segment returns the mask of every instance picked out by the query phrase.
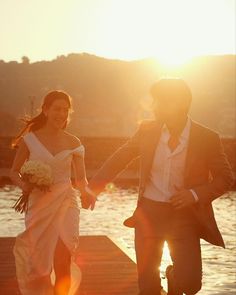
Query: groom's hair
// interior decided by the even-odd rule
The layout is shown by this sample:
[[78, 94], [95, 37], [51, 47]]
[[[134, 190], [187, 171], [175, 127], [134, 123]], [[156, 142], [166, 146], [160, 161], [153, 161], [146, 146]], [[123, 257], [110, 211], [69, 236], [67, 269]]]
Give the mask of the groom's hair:
[[159, 100], [157, 99], [164, 96], [168, 99], [178, 99], [179, 102], [187, 107], [189, 107], [191, 103], [192, 97], [191, 91], [189, 87], [186, 82], [182, 79], [178, 78], [163, 78], [154, 83], [151, 87], [150, 92], [154, 100]]

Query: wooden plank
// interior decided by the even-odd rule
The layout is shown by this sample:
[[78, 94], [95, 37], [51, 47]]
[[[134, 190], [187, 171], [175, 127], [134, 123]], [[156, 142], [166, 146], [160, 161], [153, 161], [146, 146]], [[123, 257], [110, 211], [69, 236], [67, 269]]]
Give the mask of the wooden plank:
[[[135, 295], [138, 293], [137, 288], [137, 276], [135, 263], [123, 252], [119, 248], [119, 247], [106, 236], [82, 236], [80, 239], [80, 249], [79, 262], [82, 273], [82, 281], [78, 295], [85, 295]], [[17, 282], [16, 281], [14, 258], [12, 251], [15, 239], [13, 238], [0, 237], [0, 294], [9, 295], [14, 295], [18, 294]]]
[[[82, 281], [79, 290], [75, 295], [138, 295], [136, 263], [134, 261], [134, 257], [130, 257], [129, 253], [123, 244], [107, 237], [108, 236], [82, 236], [80, 239], [80, 246], [79, 263], [82, 274]], [[18, 295], [19, 293], [16, 280], [14, 258], [12, 251], [15, 240], [15, 238], [1, 237], [0, 240], [0, 294], [9, 295]]]
[[15, 274], [15, 268], [14, 257], [12, 251], [15, 239], [13, 238], [0, 238], [0, 294], [13, 295], [18, 294], [18, 289]]
[[78, 295], [123, 295], [135, 295], [138, 293], [137, 282], [137, 275], [136, 266], [134, 262], [112, 241], [108, 237], [104, 236], [94, 237], [96, 236], [89, 236], [85, 239], [81, 239], [81, 258], [80, 263], [82, 274], [82, 281]]

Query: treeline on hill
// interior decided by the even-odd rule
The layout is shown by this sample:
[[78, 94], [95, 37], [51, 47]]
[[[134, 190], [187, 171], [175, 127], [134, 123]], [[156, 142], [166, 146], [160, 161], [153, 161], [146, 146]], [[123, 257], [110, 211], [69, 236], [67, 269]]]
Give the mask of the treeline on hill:
[[70, 54], [66, 56], [60, 56], [51, 61], [43, 61], [31, 63], [27, 57], [23, 57], [21, 64], [15, 61], [7, 62], [0, 60], [0, 136], [14, 135], [19, 129], [19, 118], [25, 115], [36, 114], [44, 95], [49, 91], [55, 89], [61, 89], [67, 91], [73, 98], [73, 112], [69, 129], [75, 134], [85, 136], [127, 136], [132, 134], [140, 120], [151, 116], [151, 99], [149, 93], [150, 84], [164, 76], [180, 76], [188, 82], [193, 92], [193, 101], [191, 114], [194, 119], [218, 131], [225, 137], [235, 137], [235, 77], [236, 55], [216, 56], [204, 56], [193, 59], [181, 67], [172, 70], [164, 68], [161, 64], [152, 59], [147, 59], [132, 61], [111, 60], [83, 53], [85, 54]]

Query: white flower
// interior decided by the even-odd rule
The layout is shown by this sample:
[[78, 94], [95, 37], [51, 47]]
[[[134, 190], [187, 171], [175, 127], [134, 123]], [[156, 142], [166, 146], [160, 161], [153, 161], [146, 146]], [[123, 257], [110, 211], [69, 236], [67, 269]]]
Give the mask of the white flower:
[[52, 183], [52, 174], [51, 167], [48, 165], [40, 161], [35, 161], [29, 160], [23, 164], [20, 170], [20, 174], [27, 179], [28, 182], [35, 185], [36, 186], [44, 186], [49, 187]]

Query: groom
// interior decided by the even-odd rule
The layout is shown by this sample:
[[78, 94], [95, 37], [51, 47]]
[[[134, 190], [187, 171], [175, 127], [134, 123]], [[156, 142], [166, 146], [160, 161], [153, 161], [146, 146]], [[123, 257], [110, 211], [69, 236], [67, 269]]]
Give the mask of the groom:
[[233, 181], [232, 173], [224, 152], [221, 142], [217, 133], [193, 121], [188, 115], [192, 97], [191, 92], [187, 84], [182, 79], [161, 79], [151, 87], [151, 94], [153, 98], [153, 108], [156, 120], [143, 121], [136, 133], [108, 159], [102, 167], [89, 183], [89, 190], [94, 191], [97, 195], [103, 190], [105, 185], [116, 177], [134, 159], [139, 158], [140, 164], [140, 180], [138, 205], [132, 217], [125, 222], [130, 226], [135, 225], [135, 247], [137, 260], [138, 280], [140, 291], [139, 295], [160, 295], [162, 290], [159, 269], [161, 260], [164, 241], [167, 241], [169, 247], [173, 265], [167, 267], [166, 274], [168, 281], [168, 295], [196, 294], [201, 288], [202, 269], [200, 237], [215, 245], [224, 247], [224, 243], [216, 223], [211, 202], [229, 190]]

